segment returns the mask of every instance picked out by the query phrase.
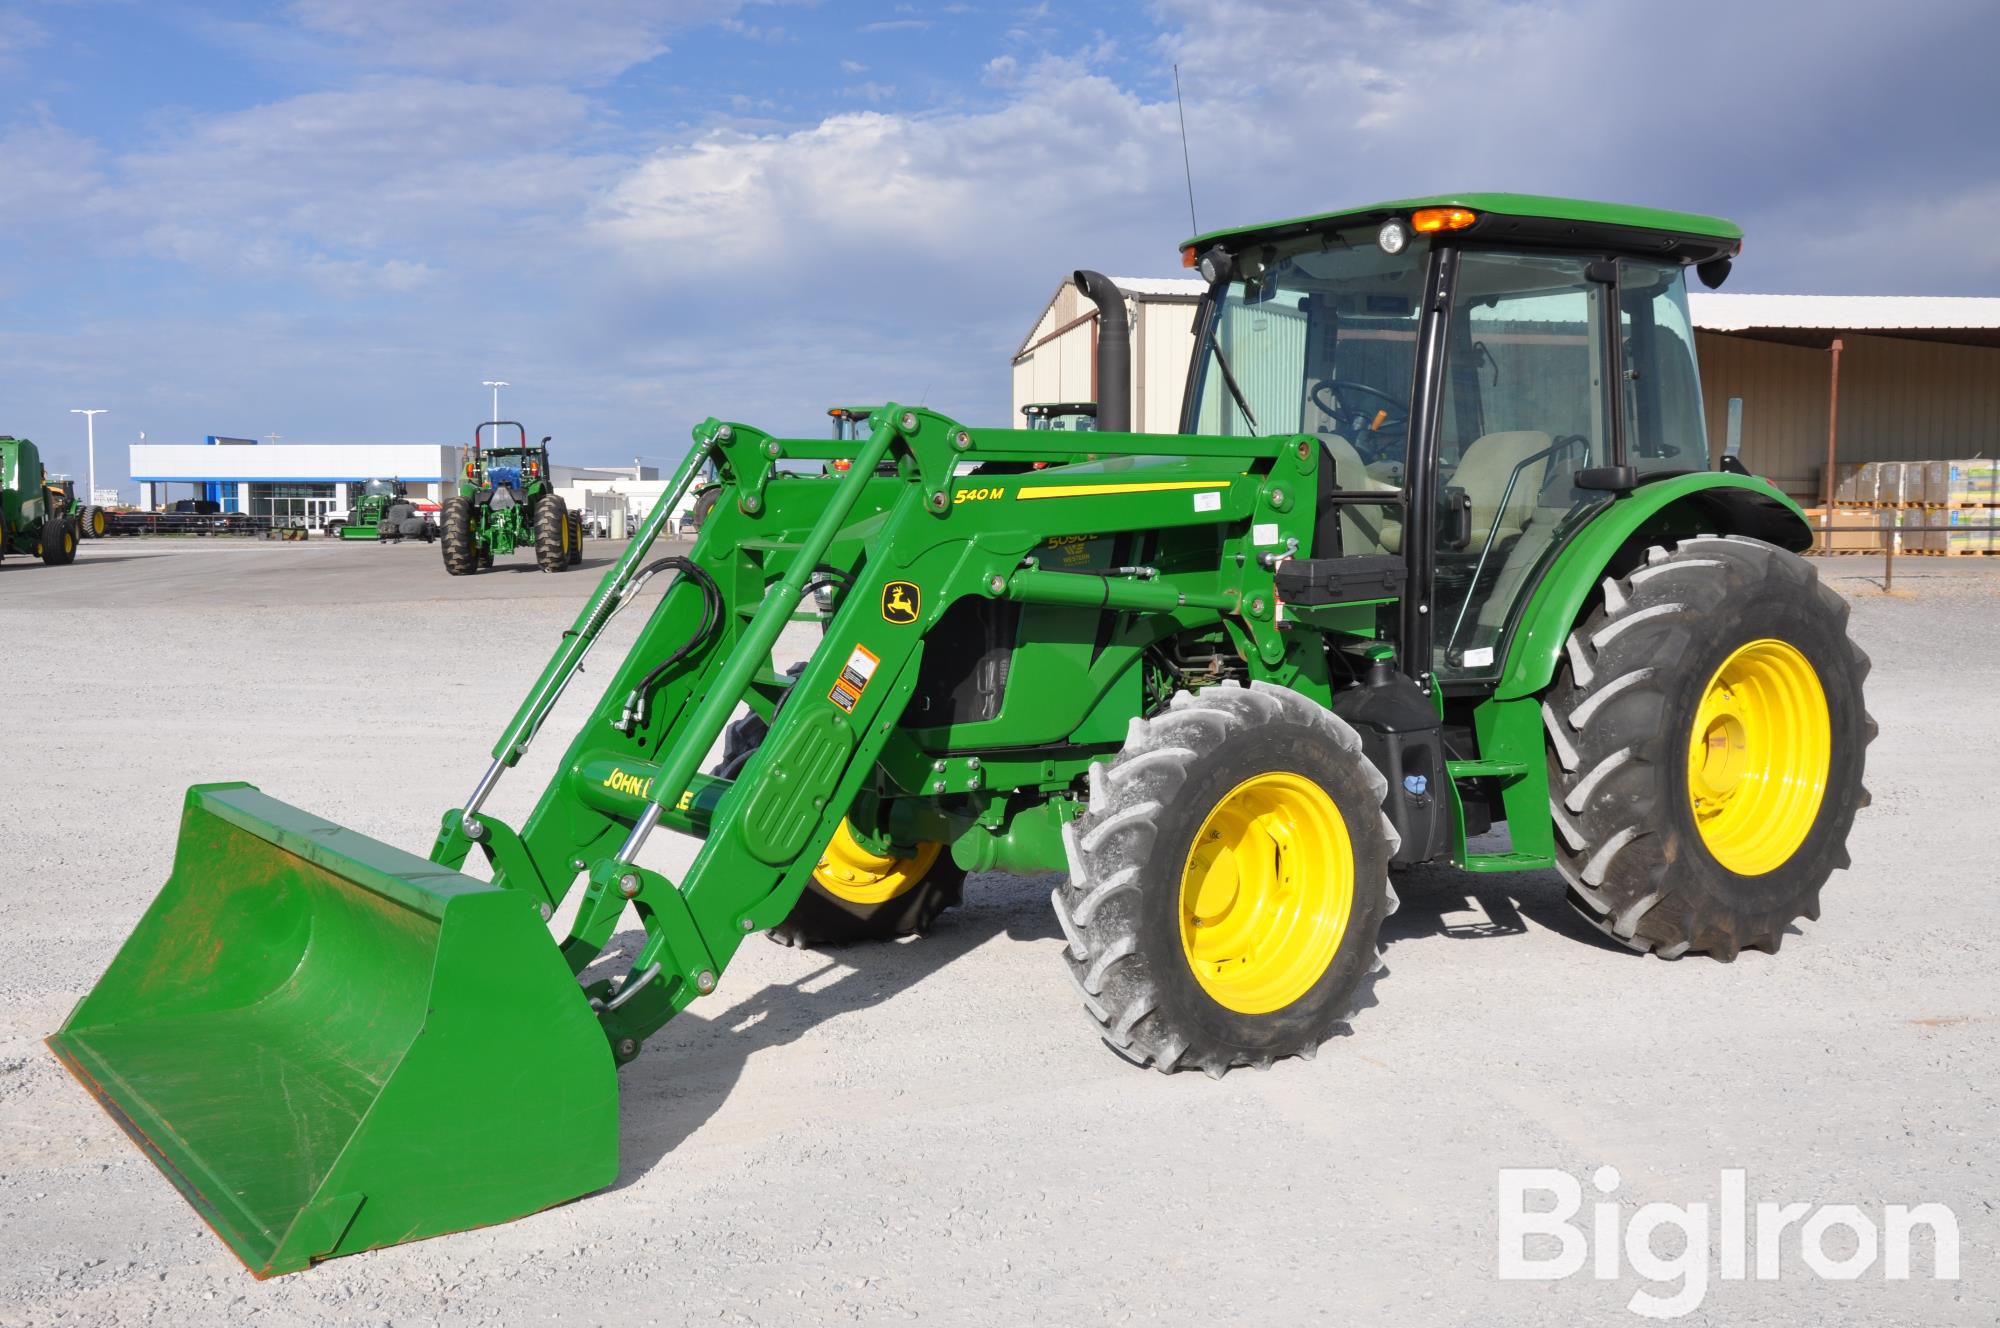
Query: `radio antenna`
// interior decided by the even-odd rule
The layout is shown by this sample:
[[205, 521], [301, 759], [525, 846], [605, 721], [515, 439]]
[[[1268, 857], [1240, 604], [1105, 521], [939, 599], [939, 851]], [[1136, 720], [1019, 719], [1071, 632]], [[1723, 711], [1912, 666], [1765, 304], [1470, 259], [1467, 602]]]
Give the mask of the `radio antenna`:
[[1199, 234], [1199, 228], [1195, 218], [1195, 210], [1184, 108], [1182, 100], [1177, 62], [1173, 67], [1173, 73], [1179, 122], [1190, 215], [1191, 234]]

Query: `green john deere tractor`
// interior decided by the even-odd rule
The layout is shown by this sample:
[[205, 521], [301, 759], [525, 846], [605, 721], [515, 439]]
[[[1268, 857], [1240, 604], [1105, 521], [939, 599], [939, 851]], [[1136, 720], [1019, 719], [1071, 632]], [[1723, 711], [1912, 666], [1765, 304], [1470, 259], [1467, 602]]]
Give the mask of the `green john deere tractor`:
[[[581, 517], [570, 513], [555, 489], [546, 438], [530, 447], [523, 424], [510, 421], [495, 421], [477, 425], [472, 446], [461, 453], [457, 492], [443, 503], [441, 546], [446, 570], [452, 575], [465, 575], [490, 569], [496, 556], [505, 556], [522, 547], [531, 547], [542, 570], [555, 573], [581, 562]], [[501, 428], [517, 430], [517, 441], [504, 446], [498, 442]], [[484, 445], [485, 432], [493, 429], [494, 445]]]
[[[1041, 432], [969, 428], [925, 408], [880, 405], [858, 439], [791, 439], [708, 419], [663, 497], [562, 637], [467, 799], [420, 858], [234, 783], [189, 790], [174, 873], [112, 965], [50, 1044], [254, 1270], [279, 1273], [320, 1258], [512, 1218], [610, 1184], [617, 1174], [618, 1070], [677, 1012], [717, 991], [744, 940], [834, 902], [862, 935], [923, 926], [966, 871], [1063, 872], [1051, 901], [1090, 1032], [1133, 1063], [1216, 1073], [1311, 1053], [1368, 1001], [1395, 870], [1433, 861], [1475, 872], [1557, 870], [1583, 916], [1618, 944], [1664, 957], [1775, 949], [1846, 858], [1871, 725], [1843, 604], [1798, 555], [1811, 536], [1798, 508], [1766, 482], [1710, 463], [1685, 294], [1687, 269], [1719, 284], [1741, 242], [1735, 226], [1705, 216], [1526, 196], [1473, 194], [1390, 203], [1198, 237], [1186, 251], [1208, 282], [1178, 434], [1129, 433], [1129, 331], [1118, 291], [1092, 271], [1076, 280], [1101, 311], [1094, 461]], [[485, 810], [615, 613], [645, 619], [532, 811], [517, 827]], [[799, 671], [773, 667], [780, 630], [818, 582], [835, 588], [823, 641]], [[712, 463], [721, 496], [687, 556], [653, 553], [668, 515]], [[699, 767], [740, 707], [764, 727], [718, 776]], [[663, 826], [703, 841], [687, 870], [664, 875], [643, 852]], [[645, 929], [637, 948], [606, 952], [628, 907]], [[555, 936], [546, 920], [573, 898], [574, 918]]]
[[407, 488], [401, 480], [372, 479], [358, 485], [352, 505], [344, 521], [338, 522], [337, 531], [340, 538], [347, 540], [399, 541], [405, 538], [421, 539], [428, 543], [435, 538], [434, 530], [407, 494]]
[[62, 500], [60, 509], [73, 515], [78, 537], [82, 539], [103, 537], [107, 534], [109, 522], [105, 509], [92, 503], [79, 503], [76, 497], [75, 480], [67, 476], [54, 476], [45, 478], [45, 487], [59, 491]]
[[[51, 567], [72, 563], [85, 526], [72, 503], [70, 482], [51, 480], [46, 474], [36, 446], [29, 440], [0, 435], [0, 559], [10, 551], [39, 557]], [[102, 534], [104, 518], [100, 508], [87, 508], [96, 532]]]

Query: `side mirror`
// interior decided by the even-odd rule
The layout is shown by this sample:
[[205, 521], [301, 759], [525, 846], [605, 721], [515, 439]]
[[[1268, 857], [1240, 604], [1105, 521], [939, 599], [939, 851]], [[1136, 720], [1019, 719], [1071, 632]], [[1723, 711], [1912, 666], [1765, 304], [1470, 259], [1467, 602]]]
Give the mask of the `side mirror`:
[[1603, 466], [1583, 468], [1576, 472], [1573, 482], [1577, 488], [1588, 490], [1620, 493], [1629, 491], [1637, 486], [1638, 478], [1636, 469], [1629, 464], [1620, 466]]
[[1467, 491], [1457, 486], [1448, 486], [1444, 489], [1439, 525], [1439, 541], [1442, 547], [1455, 551], [1462, 551], [1469, 547], [1474, 533], [1471, 497]]

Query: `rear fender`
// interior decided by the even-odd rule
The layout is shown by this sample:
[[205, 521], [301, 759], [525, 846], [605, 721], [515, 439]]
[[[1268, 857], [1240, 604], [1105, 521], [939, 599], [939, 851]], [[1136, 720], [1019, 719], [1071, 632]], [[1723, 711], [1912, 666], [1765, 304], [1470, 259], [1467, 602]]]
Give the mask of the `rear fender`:
[[1614, 501], [1574, 535], [1540, 576], [1516, 624], [1493, 698], [1499, 701], [1536, 696], [1552, 682], [1569, 633], [1587, 612], [1606, 574], [1629, 545], [1702, 533], [1745, 535], [1800, 553], [1811, 547], [1812, 531], [1798, 505], [1761, 478], [1705, 471], [1649, 483]]

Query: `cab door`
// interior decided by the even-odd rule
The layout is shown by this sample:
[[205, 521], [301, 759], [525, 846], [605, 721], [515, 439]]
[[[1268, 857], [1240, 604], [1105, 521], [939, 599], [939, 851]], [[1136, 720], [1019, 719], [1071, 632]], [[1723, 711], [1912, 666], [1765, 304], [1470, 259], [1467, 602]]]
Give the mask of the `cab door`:
[[1446, 336], [1435, 449], [1437, 502], [1431, 619], [1432, 671], [1441, 682], [1478, 680], [1497, 674], [1513, 609], [1534, 583], [1534, 572], [1571, 532], [1614, 495], [1575, 483], [1580, 472], [1612, 464], [1617, 432], [1609, 371], [1616, 314], [1608, 264], [1585, 256], [1468, 250], [1460, 255]]

